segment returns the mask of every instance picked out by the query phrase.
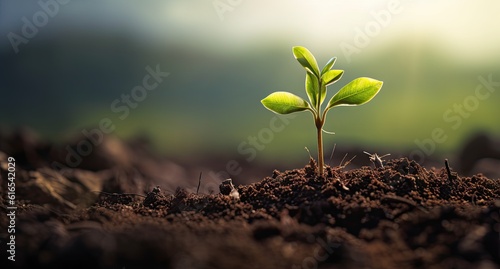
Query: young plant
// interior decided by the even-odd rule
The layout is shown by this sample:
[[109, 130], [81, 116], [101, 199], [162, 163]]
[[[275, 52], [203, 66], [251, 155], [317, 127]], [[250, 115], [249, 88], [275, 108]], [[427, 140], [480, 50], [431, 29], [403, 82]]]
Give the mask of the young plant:
[[301, 46], [297, 46], [292, 49], [294, 56], [297, 60], [306, 70], [305, 85], [305, 89], [310, 102], [308, 102], [300, 97], [288, 92], [275, 92], [260, 101], [266, 108], [275, 113], [282, 114], [287, 114], [305, 110], [309, 110], [313, 115], [314, 121], [317, 131], [318, 157], [318, 175], [323, 177], [324, 165], [323, 144], [322, 135], [327, 113], [331, 108], [338, 106], [355, 106], [364, 104], [370, 101], [381, 89], [383, 82], [371, 78], [363, 77], [355, 79], [343, 87], [331, 98], [326, 107], [322, 110], [322, 104], [326, 97], [328, 86], [338, 81], [343, 76], [344, 70], [331, 70], [337, 57], [332, 57], [320, 71], [315, 58], [310, 51]]

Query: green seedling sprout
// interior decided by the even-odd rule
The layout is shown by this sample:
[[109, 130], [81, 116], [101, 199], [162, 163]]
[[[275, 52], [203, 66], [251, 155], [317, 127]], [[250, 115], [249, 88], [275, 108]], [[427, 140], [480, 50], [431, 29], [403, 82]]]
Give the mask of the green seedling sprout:
[[294, 57], [306, 70], [305, 87], [310, 103], [300, 97], [291, 93], [281, 91], [272, 93], [260, 101], [266, 108], [275, 113], [282, 114], [287, 114], [307, 110], [312, 113], [317, 131], [318, 157], [318, 175], [323, 177], [324, 169], [323, 142], [322, 136], [323, 128], [327, 113], [331, 108], [339, 106], [356, 106], [364, 104], [370, 101], [381, 89], [383, 82], [378, 80], [366, 77], [356, 78], [343, 87], [331, 98], [326, 107], [322, 110], [322, 104], [326, 97], [328, 86], [338, 81], [343, 76], [344, 70], [332, 70], [336, 57], [331, 58], [320, 72], [316, 59], [306, 47], [297, 46], [292, 49]]

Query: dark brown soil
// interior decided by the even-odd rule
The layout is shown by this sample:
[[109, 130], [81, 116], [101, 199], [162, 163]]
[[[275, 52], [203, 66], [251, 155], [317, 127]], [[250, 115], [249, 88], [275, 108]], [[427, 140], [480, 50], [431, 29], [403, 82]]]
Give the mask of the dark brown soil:
[[[312, 161], [302, 169], [278, 171], [256, 183], [236, 186], [240, 199], [218, 193], [210, 194], [198, 194], [179, 188], [172, 193], [159, 187], [150, 187], [148, 193], [140, 193], [137, 186], [147, 186], [154, 180], [141, 173], [118, 167], [94, 171], [73, 169], [64, 172], [20, 162], [16, 172], [17, 217], [16, 224], [16, 262], [11, 262], [3, 255], [0, 263], [16, 268], [262, 268], [500, 268], [500, 182], [480, 175], [462, 177], [453, 172], [450, 176], [445, 168], [427, 170], [416, 163], [403, 158], [387, 161], [383, 168], [364, 167], [351, 170], [341, 167], [327, 167], [324, 179], [315, 175], [316, 164]], [[6, 178], [7, 155], [0, 152], [2, 204], [0, 236], [3, 254], [7, 239]]]

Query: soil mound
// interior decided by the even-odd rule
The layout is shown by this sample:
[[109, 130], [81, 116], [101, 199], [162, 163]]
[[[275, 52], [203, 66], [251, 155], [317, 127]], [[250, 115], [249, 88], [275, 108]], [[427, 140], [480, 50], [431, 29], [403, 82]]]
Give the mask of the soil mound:
[[[16, 262], [11, 262], [4, 258], [2, 263], [17, 268], [289, 268], [500, 268], [500, 182], [480, 175], [462, 177], [444, 168], [428, 170], [405, 158], [387, 161], [382, 168], [365, 167], [349, 170], [342, 167], [327, 167], [324, 178], [315, 175], [316, 163], [312, 160], [302, 169], [273, 172], [271, 176], [253, 184], [236, 186], [234, 190], [238, 195], [192, 193], [179, 188], [173, 193], [155, 187], [146, 193], [134, 193], [139, 183], [144, 187], [151, 183], [146, 175], [141, 183], [130, 173], [119, 173], [114, 170], [71, 170], [64, 173], [46, 167], [34, 168], [17, 168], [16, 175], [17, 214], [16, 225]], [[7, 242], [7, 203], [3, 194], [0, 202], [2, 206], [0, 238], [2, 242]], [[1, 192], [6, 194], [7, 160], [6, 154], [0, 154]]]

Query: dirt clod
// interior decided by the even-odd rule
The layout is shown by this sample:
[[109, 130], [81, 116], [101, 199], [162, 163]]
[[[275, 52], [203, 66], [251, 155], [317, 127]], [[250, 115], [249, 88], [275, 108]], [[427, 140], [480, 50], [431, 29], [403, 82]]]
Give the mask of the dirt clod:
[[234, 186], [232, 182], [232, 179], [226, 179], [219, 185], [219, 189], [221, 194], [230, 196], [231, 197], [234, 199], [238, 200], [240, 198], [240, 194], [239, 193]]

